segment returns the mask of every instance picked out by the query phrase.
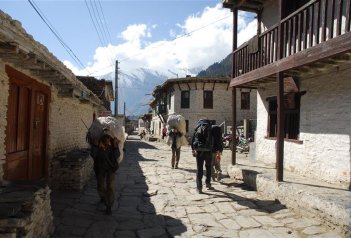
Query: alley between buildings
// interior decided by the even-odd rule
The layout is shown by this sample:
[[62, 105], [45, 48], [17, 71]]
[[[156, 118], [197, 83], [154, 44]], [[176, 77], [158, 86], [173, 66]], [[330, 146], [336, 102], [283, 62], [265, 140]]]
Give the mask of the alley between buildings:
[[[51, 197], [55, 228], [54, 238], [67, 237], [138, 237], [142, 238], [161, 237], [290, 237], [343, 237], [342, 235], [316, 218], [305, 214], [302, 216], [274, 200], [267, 200], [254, 191], [247, 188], [225, 176], [220, 182], [216, 181], [212, 183], [214, 190], [204, 190], [204, 194], [197, 194], [195, 181], [196, 161], [192, 156], [190, 147], [182, 147], [179, 169], [171, 169], [171, 148], [162, 142], [150, 142], [140, 141], [136, 135], [130, 135], [126, 143], [126, 155], [116, 176], [116, 202], [111, 216], [106, 215], [104, 206], [100, 203], [96, 188], [96, 181], [93, 176], [83, 192], [53, 192]], [[230, 161], [229, 151], [225, 151], [222, 160], [222, 168], [225, 173], [226, 167]], [[247, 155], [240, 155], [245, 159]]]

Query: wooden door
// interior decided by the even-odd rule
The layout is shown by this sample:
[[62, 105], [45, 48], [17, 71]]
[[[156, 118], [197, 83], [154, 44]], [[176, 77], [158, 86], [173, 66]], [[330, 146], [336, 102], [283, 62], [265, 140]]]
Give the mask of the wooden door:
[[33, 122], [32, 137], [32, 158], [30, 162], [32, 163], [32, 178], [37, 179], [41, 178], [45, 176], [45, 159], [46, 137], [46, 125], [47, 119], [46, 121], [47, 105], [47, 98], [45, 94], [39, 91], [35, 91], [33, 94], [33, 98], [35, 102], [32, 104], [34, 108]]
[[39, 179], [47, 176], [47, 167], [46, 150], [48, 107], [48, 100], [50, 93], [49, 88], [44, 85], [38, 83], [34, 80], [23, 74], [7, 66], [5, 71], [8, 73], [10, 80], [7, 120], [6, 136], [5, 142], [6, 146], [6, 160], [4, 168], [4, 178], [7, 180], [20, 180]]
[[29, 175], [28, 159], [29, 155], [29, 130], [30, 108], [30, 98], [31, 94], [30, 89], [25, 87], [21, 87], [13, 83], [10, 83], [9, 93], [8, 108], [8, 120], [6, 134], [6, 150], [5, 179], [9, 180], [20, 179], [27, 179]]

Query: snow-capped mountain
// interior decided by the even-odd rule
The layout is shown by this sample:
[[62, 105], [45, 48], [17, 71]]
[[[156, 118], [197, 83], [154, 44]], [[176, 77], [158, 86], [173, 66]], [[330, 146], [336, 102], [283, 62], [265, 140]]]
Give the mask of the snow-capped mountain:
[[[201, 69], [193, 69], [186, 72], [173, 72], [175, 71], [160, 72], [144, 68], [140, 68], [134, 71], [126, 73], [121, 69], [118, 75], [118, 113], [122, 115], [124, 108], [124, 101], [126, 104], [126, 115], [141, 115], [145, 113], [150, 109], [149, 104], [153, 97], [151, 95], [155, 87], [156, 86], [161, 84], [169, 78], [184, 77], [187, 75], [185, 73], [192, 75], [196, 75]], [[115, 77], [113, 73], [107, 75], [99, 77], [108, 80], [112, 81], [114, 86]], [[112, 102], [111, 107], [114, 112], [114, 102]]]

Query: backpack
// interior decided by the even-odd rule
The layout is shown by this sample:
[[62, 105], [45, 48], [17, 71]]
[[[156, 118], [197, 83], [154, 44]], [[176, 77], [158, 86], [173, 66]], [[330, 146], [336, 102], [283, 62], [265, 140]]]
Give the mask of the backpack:
[[194, 150], [205, 151], [211, 151], [212, 149], [212, 140], [211, 127], [211, 123], [212, 122], [203, 120], [201, 121], [200, 121], [195, 129], [194, 134], [192, 141], [192, 147]]
[[212, 135], [212, 150], [213, 152], [218, 151], [222, 152], [223, 151], [223, 147], [222, 132], [221, 127], [217, 125], [212, 125], [211, 131]]

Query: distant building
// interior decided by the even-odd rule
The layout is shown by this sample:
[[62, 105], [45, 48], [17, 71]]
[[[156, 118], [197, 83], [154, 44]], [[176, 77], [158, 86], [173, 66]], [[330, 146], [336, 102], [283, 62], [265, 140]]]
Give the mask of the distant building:
[[94, 77], [86, 76], [77, 76], [77, 79], [83, 83], [83, 84], [103, 101], [104, 106], [107, 110], [111, 111], [111, 103], [114, 99], [113, 90], [113, 86], [112, 81], [108, 81], [104, 79], [100, 80]]
[[[223, 132], [230, 133], [226, 129], [232, 125], [232, 110], [231, 100], [232, 92], [229, 86], [230, 79], [227, 77], [187, 77], [166, 80], [162, 85], [156, 86], [153, 92], [154, 100], [149, 104], [153, 109], [153, 116], [151, 124], [151, 129], [157, 135], [162, 135], [163, 124], [167, 122], [168, 116], [173, 113], [180, 114], [185, 117], [188, 137], [192, 136], [194, 128], [198, 120], [204, 118], [215, 120], [217, 124], [223, 126]], [[256, 90], [246, 89], [238, 90], [238, 116], [243, 124], [244, 120], [251, 121], [253, 131], [256, 123]]]

